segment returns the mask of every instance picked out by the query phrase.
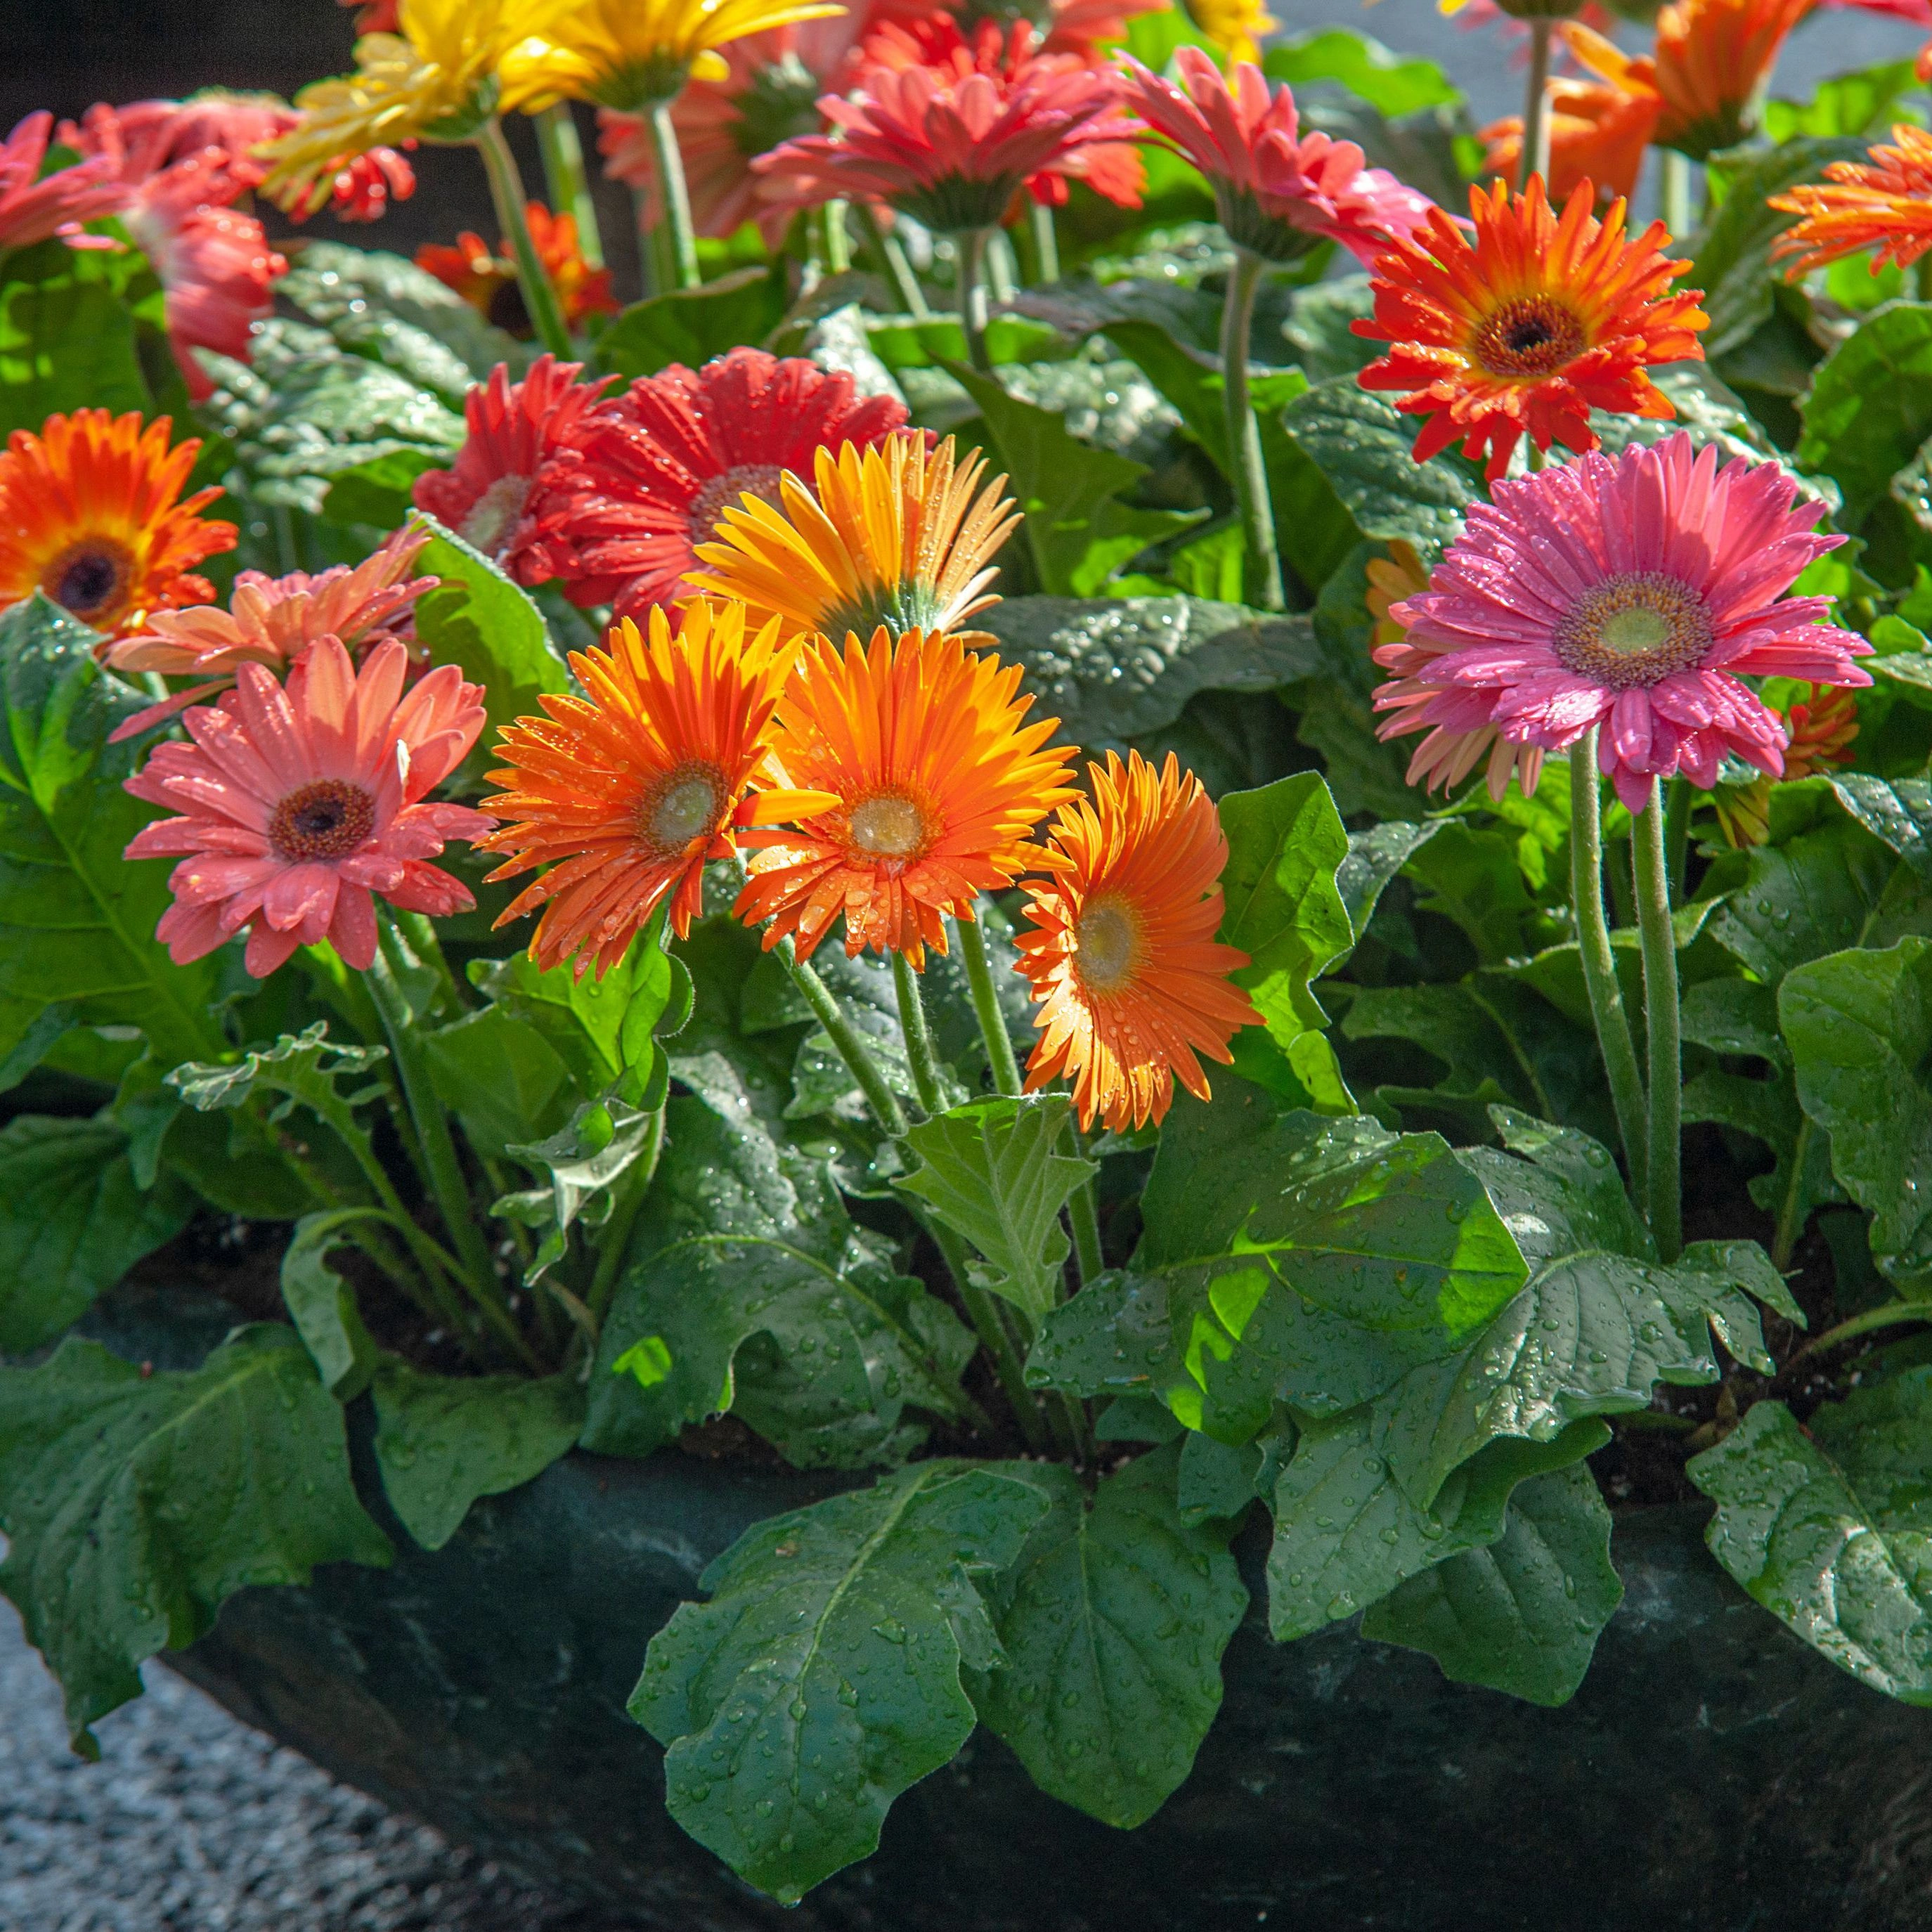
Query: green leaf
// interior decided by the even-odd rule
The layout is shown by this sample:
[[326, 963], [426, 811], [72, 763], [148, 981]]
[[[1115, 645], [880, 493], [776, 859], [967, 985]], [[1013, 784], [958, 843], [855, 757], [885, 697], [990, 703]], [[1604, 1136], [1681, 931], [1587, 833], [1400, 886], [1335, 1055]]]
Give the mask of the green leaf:
[[142, 760], [135, 745], [108, 743], [111, 732], [146, 702], [100, 672], [92, 656], [99, 637], [38, 594], [0, 614], [0, 1051], [10, 1054], [48, 1008], [62, 1007], [76, 1024], [140, 1026], [163, 1063], [224, 1052], [226, 1044], [210, 1012], [219, 967], [213, 958], [179, 968], [152, 936], [171, 899], [165, 863], [125, 861], [124, 847], [158, 813], [121, 788]]
[[975, 1271], [976, 1283], [1015, 1304], [1036, 1324], [1062, 1298], [1064, 1266], [1070, 1244], [1059, 1216], [1074, 1190], [1097, 1171], [1095, 1163], [1058, 1150], [1071, 1114], [1071, 1102], [1063, 1094], [990, 1098], [955, 1108], [914, 1128], [905, 1138], [922, 1164], [898, 1184], [977, 1248], [986, 1265]]
[[104, 261], [93, 250], [72, 250], [56, 239], [9, 254], [0, 270], [0, 439], [16, 428], [38, 433], [49, 415], [86, 406], [149, 412], [154, 401], [140, 360], [135, 315], [121, 291], [129, 273], [127, 264]]
[[1932, 1576], [1927, 1563], [1932, 1514], [1925, 1472], [1932, 1464], [1932, 1372], [1918, 1367], [1818, 1408], [1803, 1429], [1780, 1402], [1758, 1402], [1727, 1438], [1685, 1466], [1692, 1482], [1718, 1505], [1706, 1537], [1715, 1558], [1746, 1592], [1827, 1658], [1870, 1686], [1912, 1704], [1932, 1705]]
[[848, 1494], [755, 1525], [700, 1579], [711, 1600], [682, 1606], [652, 1641], [629, 1713], [665, 1746], [668, 1804], [680, 1825], [749, 1882], [786, 1903], [875, 1848], [886, 1811], [898, 1794], [952, 1759], [971, 1732], [976, 1714], [960, 1678], [962, 1666], [994, 1668], [1000, 1654], [978, 1580], [1012, 1563], [1047, 1498], [1030, 1483], [952, 1462], [931, 1461]]
[[646, 934], [607, 974], [577, 975], [571, 962], [544, 971], [523, 951], [502, 961], [478, 961], [471, 967], [471, 976], [491, 1000], [539, 1033], [566, 1064], [586, 1098], [599, 1097], [626, 1075], [648, 1066], [657, 1031], [676, 1032], [689, 1010], [691, 990], [689, 972]]
[[374, 1444], [387, 1497], [411, 1537], [425, 1550], [437, 1550], [454, 1535], [476, 1498], [513, 1490], [533, 1479], [572, 1448], [584, 1424], [585, 1393], [575, 1376], [452, 1378], [426, 1373], [394, 1358], [386, 1358], [374, 1373], [374, 1394], [379, 1424]]
[[386, 1565], [391, 1546], [359, 1505], [350, 1480], [341, 1412], [316, 1381], [312, 1364], [290, 1330], [265, 1324], [242, 1329], [193, 1372], [147, 1374], [94, 1344], [72, 1338], [41, 1368], [0, 1370], [0, 1526], [10, 1541], [0, 1587], [20, 1611], [28, 1638], [62, 1681], [75, 1748], [91, 1758], [99, 1754], [87, 1726], [140, 1691], [140, 1664], [164, 1648], [183, 1650], [210, 1628], [221, 1601], [243, 1586], [307, 1583], [315, 1564], [338, 1561]]
[[1438, 65], [1426, 59], [1399, 56], [1378, 40], [1348, 29], [1336, 28], [1270, 45], [1263, 58], [1262, 70], [1270, 80], [1287, 82], [1297, 89], [1327, 80], [1342, 85], [1386, 117], [1398, 117], [1430, 107], [1456, 106], [1463, 97]]
[[418, 476], [438, 466], [432, 454], [422, 449], [398, 449], [335, 475], [328, 486], [318, 514], [331, 522], [386, 530], [398, 528], [408, 519], [413, 509], [412, 485]]
[[1874, 313], [1839, 343], [1816, 370], [1810, 394], [1803, 406], [1804, 431], [1795, 455], [1798, 468], [1835, 478], [1844, 494], [1844, 528], [1856, 531], [1890, 490], [1894, 477], [1912, 464], [1932, 432], [1932, 304], [1900, 301]]
[[614, 1186], [654, 1147], [658, 1107], [641, 1108], [614, 1100], [580, 1105], [567, 1125], [538, 1142], [507, 1144], [504, 1154], [547, 1181], [540, 1189], [505, 1197], [495, 1204], [492, 1211], [543, 1231], [543, 1238], [524, 1275], [525, 1286], [534, 1287], [568, 1252], [570, 1229], [580, 1220], [590, 1227], [601, 1226], [612, 1210]]
[[1149, 474], [1144, 466], [1076, 440], [1057, 415], [1012, 398], [998, 380], [955, 363], [948, 366], [981, 410], [994, 457], [1025, 517], [1022, 528], [1040, 589], [1049, 595], [1088, 598], [1101, 593], [1108, 580], [1143, 550], [1198, 521], [1198, 513], [1136, 508], [1120, 502], [1119, 496]]
[[1052, 1464], [1018, 1466], [1052, 1501], [997, 1588], [994, 1622], [1006, 1665], [972, 1682], [980, 1718], [1013, 1750], [1041, 1790], [1116, 1828], [1132, 1828], [1150, 1818], [1185, 1780], [1222, 1702], [1221, 1654], [1244, 1615], [1249, 1597], [1226, 1544], [1228, 1526], [1187, 1527], [1178, 1516], [1175, 1498], [1176, 1449], [1170, 1447], [1140, 1457], [1099, 1483], [1090, 1502], [1074, 1472]]
[[[1801, 137], [1863, 136], [1882, 133], [1895, 118], [1893, 104], [1914, 90], [1917, 79], [1914, 62], [1910, 57], [1835, 76], [1822, 82], [1803, 104], [1775, 98], [1764, 104], [1762, 127], [1768, 139], [1781, 148]], [[1735, 196], [1739, 178], [1733, 176], [1730, 196]]]
[[1418, 465], [1412, 455], [1415, 427], [1380, 397], [1360, 388], [1352, 375], [1324, 381], [1288, 406], [1284, 419], [1290, 435], [1320, 470], [1364, 537], [1442, 545], [1460, 535], [1464, 516], [1480, 497], [1468, 472], [1452, 459], [1442, 455]]
[[376, 1360], [377, 1348], [362, 1319], [354, 1288], [328, 1264], [329, 1252], [349, 1244], [346, 1228], [359, 1220], [383, 1218], [367, 1208], [350, 1208], [308, 1215], [298, 1221], [281, 1260], [280, 1282], [283, 1300], [325, 1388], [341, 1402], [350, 1402], [367, 1388]]
[[1180, 1451], [1175, 1496], [1179, 1520], [1190, 1528], [1211, 1519], [1240, 1520], [1262, 1492], [1257, 1486], [1265, 1458], [1261, 1438], [1238, 1446], [1227, 1445], [1204, 1433], [1186, 1432]]
[[571, 1070], [541, 1032], [501, 1006], [492, 1005], [423, 1034], [423, 1054], [438, 1096], [458, 1119], [476, 1152], [488, 1160], [501, 1159], [512, 1144], [560, 1132], [573, 1097]]
[[186, 1188], [170, 1175], [144, 1191], [137, 1185], [128, 1156], [127, 1135], [108, 1118], [86, 1120], [20, 1115], [0, 1129], [0, 1354], [25, 1354], [62, 1334], [140, 1258], [171, 1239], [187, 1224], [194, 1204]]
[[1383, 891], [1422, 846], [1436, 835], [1443, 821], [1412, 822], [1398, 820], [1387, 821], [1348, 835], [1348, 851], [1336, 872], [1336, 885], [1350, 918], [1354, 939], [1358, 942], [1367, 931]]
[[364, 1074], [388, 1057], [386, 1047], [339, 1045], [327, 1039], [328, 1022], [316, 1021], [298, 1035], [281, 1035], [273, 1046], [253, 1048], [233, 1063], [216, 1064], [190, 1063], [176, 1066], [165, 1077], [165, 1084], [178, 1092], [184, 1103], [200, 1112], [241, 1107], [260, 1090], [281, 1094], [326, 1119], [374, 1096], [370, 1089], [344, 1096], [337, 1090], [337, 1081]]
[[736, 346], [759, 344], [783, 321], [789, 299], [782, 264], [773, 268], [749, 267], [719, 278], [697, 289], [677, 290], [634, 304], [614, 319], [599, 338], [596, 356], [598, 371], [632, 380], [657, 374], [675, 362], [695, 369]]
[[1587, 1671], [1599, 1634], [1622, 1599], [1623, 1586], [1610, 1557], [1611, 1516], [1588, 1468], [1576, 1466], [1526, 1480], [1511, 1496], [1503, 1535], [1484, 1548], [1464, 1552], [1406, 1582], [1364, 1615], [1363, 1636], [1428, 1652], [1452, 1681], [1481, 1684], [1546, 1706], [1561, 1706], [1573, 1696]]
[[1531, 923], [1540, 910], [1529, 890], [1518, 860], [1519, 842], [1502, 830], [1477, 830], [1460, 821], [1449, 821], [1412, 854], [1405, 870], [1418, 887], [1417, 909], [1448, 918], [1463, 932], [1482, 965], [1496, 965], [1536, 950]]
[[1921, 880], [1932, 884], [1932, 783], [1922, 778], [1898, 778], [1888, 780], [1866, 772], [1845, 772], [1834, 775], [1831, 781], [1834, 793], [1846, 812], [1910, 865]]

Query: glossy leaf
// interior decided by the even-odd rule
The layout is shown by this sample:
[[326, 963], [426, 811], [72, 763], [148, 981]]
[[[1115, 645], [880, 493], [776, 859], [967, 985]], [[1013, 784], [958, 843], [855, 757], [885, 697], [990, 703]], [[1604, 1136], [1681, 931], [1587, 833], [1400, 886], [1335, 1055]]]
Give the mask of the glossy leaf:
[[273, 1046], [254, 1048], [231, 1064], [186, 1064], [172, 1070], [165, 1079], [187, 1105], [203, 1112], [241, 1106], [260, 1090], [283, 1094], [326, 1118], [373, 1096], [380, 1088], [342, 1094], [336, 1088], [338, 1080], [357, 1078], [388, 1058], [386, 1047], [337, 1044], [328, 1038], [328, 1022], [317, 1020], [298, 1036], [284, 1034]]
[[502, 1159], [509, 1146], [560, 1131], [574, 1095], [570, 1070], [542, 1034], [502, 1006], [492, 1005], [424, 1033], [420, 1045], [437, 1095], [457, 1118], [476, 1152], [488, 1160]]
[[754, 267], [741, 269], [692, 290], [677, 290], [632, 305], [613, 320], [598, 340], [597, 362], [599, 370], [630, 380], [657, 374], [674, 362], [694, 369], [742, 344], [758, 345], [783, 319], [788, 301], [783, 274]]
[[1818, 368], [1803, 410], [1804, 432], [1795, 454], [1800, 469], [1834, 478], [1844, 494], [1845, 528], [1856, 530], [1874, 507], [1888, 496], [1894, 476], [1907, 468], [1932, 434], [1932, 304], [1899, 301], [1872, 314], [1842, 340]]
[[324, 1387], [339, 1400], [346, 1403], [364, 1391], [375, 1368], [378, 1350], [362, 1318], [355, 1289], [329, 1263], [329, 1253], [350, 1244], [349, 1227], [373, 1217], [367, 1209], [347, 1208], [308, 1215], [298, 1222], [281, 1260], [280, 1283], [284, 1300]]
[[1285, 419], [1288, 432], [1321, 470], [1364, 536], [1443, 545], [1459, 535], [1464, 516], [1479, 497], [1468, 472], [1446, 456], [1418, 465], [1414, 460], [1414, 424], [1379, 396], [1365, 392], [1349, 374], [1323, 382], [1288, 406]]
[[542, 1238], [524, 1277], [526, 1286], [535, 1286], [568, 1252], [570, 1231], [579, 1222], [599, 1226], [611, 1210], [614, 1188], [640, 1160], [648, 1160], [655, 1142], [658, 1108], [640, 1108], [615, 1100], [579, 1106], [568, 1124], [540, 1142], [507, 1145], [505, 1154], [544, 1180], [544, 1186], [500, 1199], [492, 1210], [542, 1231]]
[[87, 406], [149, 412], [154, 403], [140, 362], [136, 316], [124, 295], [130, 266], [50, 238], [35, 246], [10, 251], [0, 266], [0, 440], [16, 429], [38, 433], [49, 415]]
[[1398, 117], [1429, 108], [1456, 106], [1462, 96], [1436, 62], [1396, 55], [1380, 41], [1346, 28], [1331, 28], [1316, 33], [1273, 44], [1267, 49], [1262, 66], [1269, 80], [1287, 82], [1297, 89], [1324, 82], [1339, 82], [1386, 117]]

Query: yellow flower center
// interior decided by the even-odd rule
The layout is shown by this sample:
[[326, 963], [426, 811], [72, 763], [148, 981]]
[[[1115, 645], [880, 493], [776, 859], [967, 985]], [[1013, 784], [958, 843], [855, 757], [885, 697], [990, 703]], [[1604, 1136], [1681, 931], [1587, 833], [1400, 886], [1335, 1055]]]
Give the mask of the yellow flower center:
[[704, 484], [693, 498], [689, 512], [691, 540], [694, 545], [712, 540], [716, 533], [724, 511], [740, 506], [742, 496], [748, 493], [775, 506], [782, 506], [778, 482], [783, 472], [778, 466], [770, 464], [737, 465]]
[[1130, 906], [1122, 898], [1111, 897], [1098, 900], [1085, 909], [1076, 925], [1078, 968], [1082, 980], [1092, 990], [1107, 994], [1117, 990], [1131, 978], [1142, 956], [1139, 923]]
[[274, 808], [268, 827], [270, 842], [278, 856], [291, 863], [338, 860], [349, 856], [364, 843], [374, 829], [374, 800], [361, 788], [342, 780], [316, 781], [286, 796]]
[[670, 775], [646, 803], [642, 818], [646, 838], [662, 854], [682, 852], [694, 841], [709, 836], [716, 828], [720, 817], [723, 790], [721, 776], [713, 767], [686, 766]]
[[1469, 346], [1472, 356], [1489, 374], [1504, 377], [1539, 377], [1556, 373], [1580, 354], [1588, 344], [1582, 321], [1568, 306], [1547, 294], [1513, 298], [1502, 304], [1482, 321]]
[[866, 801], [852, 812], [849, 822], [851, 842], [866, 854], [884, 858], [904, 859], [916, 853], [926, 836], [923, 820], [916, 805], [902, 796], [882, 795]]
[[1625, 572], [1588, 592], [1558, 626], [1552, 641], [1554, 654], [1566, 668], [1618, 690], [1649, 685], [1702, 662], [1713, 644], [1714, 634], [1701, 598], [1684, 582], [1662, 572]]
[[43, 571], [40, 586], [50, 598], [83, 622], [98, 628], [110, 628], [125, 613], [134, 590], [134, 558], [124, 544], [105, 536], [91, 534], [66, 547]]

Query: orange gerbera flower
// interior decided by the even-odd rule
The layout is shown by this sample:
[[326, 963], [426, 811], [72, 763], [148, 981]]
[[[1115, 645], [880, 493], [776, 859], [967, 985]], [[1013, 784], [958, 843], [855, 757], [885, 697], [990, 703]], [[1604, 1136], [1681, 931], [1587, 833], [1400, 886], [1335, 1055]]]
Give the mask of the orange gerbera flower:
[[[1600, 199], [1629, 196], [1634, 193], [1648, 145], [1653, 138], [1662, 102], [1653, 90], [1632, 90], [1599, 81], [1565, 77], [1551, 82], [1547, 94], [1550, 151], [1549, 192], [1558, 200], [1565, 200], [1583, 180], [1592, 182]], [[1487, 146], [1484, 165], [1486, 172], [1514, 181], [1520, 169], [1523, 122], [1520, 115], [1498, 121], [1480, 130]]]
[[1022, 518], [1004, 491], [1004, 474], [978, 490], [986, 463], [976, 450], [956, 469], [951, 438], [929, 449], [923, 432], [911, 430], [862, 448], [850, 442], [816, 452], [814, 489], [788, 472], [778, 478], [780, 505], [750, 499], [721, 512], [715, 541], [694, 546], [704, 568], [686, 577], [700, 590], [743, 602], [761, 616], [777, 615], [791, 634], [868, 634], [881, 625], [891, 632], [954, 631], [965, 619], [998, 600], [988, 589], [997, 574], [988, 562]]
[[942, 914], [970, 919], [977, 894], [1004, 886], [1042, 858], [1029, 836], [1052, 808], [1072, 797], [1068, 754], [1046, 745], [1059, 721], [1022, 722], [1034, 700], [1018, 693], [1021, 668], [966, 651], [958, 638], [910, 629], [896, 639], [880, 626], [866, 647], [848, 634], [842, 654], [824, 636], [808, 640], [778, 710], [771, 761], [783, 783], [831, 795], [831, 804], [800, 818], [796, 830], [752, 835], [743, 842], [764, 845], [735, 910], [749, 924], [770, 920], [764, 943], [768, 950], [788, 933], [808, 958], [842, 912], [848, 951], [899, 951], [922, 968], [926, 946], [946, 951]]
[[504, 823], [480, 845], [512, 856], [490, 876], [494, 881], [548, 866], [495, 922], [498, 927], [543, 907], [530, 954], [546, 970], [575, 953], [579, 979], [593, 962], [602, 977], [668, 896], [672, 929], [682, 938], [701, 911], [703, 866], [735, 850], [738, 830], [820, 809], [833, 801], [824, 794], [771, 788], [763, 772], [774, 713], [790, 662], [772, 623], [748, 636], [742, 609], [698, 601], [686, 606], [676, 640], [662, 608], [650, 611], [648, 640], [628, 619], [610, 629], [604, 645], [570, 658], [587, 695], [542, 695], [547, 718], [522, 718], [502, 734], [506, 768], [488, 774], [504, 790], [486, 804]]
[[1826, 184], [1804, 184], [1769, 200], [1768, 206], [1804, 218], [1774, 243], [1774, 255], [1798, 254], [1786, 272], [1791, 279], [1863, 249], [1876, 249], [1871, 268], [1874, 274], [1889, 261], [1903, 268], [1920, 260], [1932, 246], [1932, 133], [1907, 123], [1893, 127], [1893, 145], [1874, 146], [1867, 163], [1838, 161], [1826, 167]]
[[1378, 259], [1373, 317], [1352, 325], [1357, 333], [1390, 341], [1391, 350], [1361, 371], [1364, 388], [1404, 392], [1397, 409], [1426, 417], [1414, 451], [1420, 463], [1461, 438], [1465, 456], [1486, 458], [1489, 479], [1501, 477], [1524, 433], [1543, 451], [1557, 441], [1580, 453], [1598, 447], [1588, 417], [1591, 409], [1669, 419], [1675, 408], [1649, 380], [1646, 366], [1702, 356], [1694, 332], [1708, 326], [1696, 291], [1669, 292], [1689, 264], [1662, 255], [1666, 232], [1660, 221], [1634, 241], [1625, 239], [1624, 202], [1614, 202], [1600, 222], [1594, 217], [1592, 185], [1580, 182], [1558, 217], [1548, 204], [1540, 177], [1532, 177], [1527, 193], [1511, 196], [1503, 183], [1471, 190], [1473, 242], [1438, 208], [1414, 236]]
[[[506, 238], [493, 256], [481, 235], [464, 230], [454, 247], [424, 243], [416, 250], [416, 264], [452, 289], [488, 320], [520, 339], [530, 339], [536, 332], [523, 302], [512, 245]], [[542, 202], [531, 200], [525, 208], [532, 242], [556, 294], [566, 322], [574, 328], [591, 314], [615, 314], [621, 306], [610, 292], [610, 271], [592, 268], [582, 254], [575, 217], [567, 212], [553, 216]]]
[[1232, 1034], [1260, 1018], [1247, 994], [1228, 980], [1249, 956], [1214, 940], [1224, 910], [1220, 882], [1229, 850], [1214, 805], [1193, 774], [1183, 774], [1172, 752], [1159, 772], [1131, 750], [1125, 765], [1111, 752], [1105, 764], [1088, 766], [1092, 796], [1061, 806], [1052, 830], [1052, 878], [1029, 885], [1028, 929], [1016, 936], [1019, 969], [1031, 982], [1042, 1036], [1028, 1064], [1028, 1090], [1067, 1075], [1083, 1129], [1097, 1117], [1116, 1131], [1162, 1120], [1172, 1102], [1174, 1076], [1201, 1100], [1210, 1096], [1197, 1055], [1227, 1063]]
[[81, 621], [112, 637], [138, 629], [152, 612], [212, 601], [214, 589], [193, 566], [236, 544], [236, 526], [198, 514], [222, 493], [213, 486], [180, 499], [202, 444], [193, 438], [169, 449], [171, 419], [162, 416], [143, 428], [138, 412], [115, 417], [104, 408], [50, 416], [39, 434], [16, 429], [0, 458], [0, 609], [30, 596], [37, 587]]

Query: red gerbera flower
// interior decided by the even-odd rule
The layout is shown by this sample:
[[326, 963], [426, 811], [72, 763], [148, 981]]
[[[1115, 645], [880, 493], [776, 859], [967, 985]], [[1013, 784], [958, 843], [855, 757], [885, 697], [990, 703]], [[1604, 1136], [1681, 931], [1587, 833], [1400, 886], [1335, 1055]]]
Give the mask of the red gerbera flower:
[[125, 196], [110, 161], [98, 157], [42, 175], [53, 117], [43, 110], [28, 116], [18, 123], [0, 147], [0, 251], [26, 247], [57, 234], [70, 246], [114, 246], [104, 238], [88, 237], [81, 231], [82, 222], [115, 212]]
[[[457, 292], [487, 319], [520, 339], [529, 339], [535, 332], [523, 300], [511, 243], [505, 238], [493, 255], [481, 235], [464, 230], [454, 247], [425, 243], [417, 249], [415, 263]], [[542, 202], [530, 201], [525, 208], [532, 242], [556, 296], [566, 323], [574, 327], [591, 314], [615, 314], [621, 306], [610, 293], [610, 270], [592, 268], [582, 254], [575, 216], [568, 212], [554, 216]]]
[[614, 377], [587, 384], [577, 381], [582, 364], [557, 362], [548, 354], [538, 359], [523, 381], [512, 383], [502, 364], [466, 398], [466, 441], [450, 470], [426, 472], [414, 483], [413, 501], [523, 583], [536, 582], [551, 574], [528, 551], [536, 530], [529, 512], [544, 464], [599, 410], [602, 394]]
[[723, 513], [747, 494], [776, 503], [782, 474], [810, 478], [819, 448], [874, 446], [906, 422], [905, 408], [892, 398], [859, 396], [849, 374], [827, 372], [803, 358], [778, 359], [761, 350], [740, 347], [696, 372], [676, 364], [635, 382], [584, 425], [569, 455], [551, 468], [542, 499], [530, 506], [547, 569], [566, 580], [568, 596], [582, 607], [609, 602], [617, 616], [640, 617], [650, 607], [682, 602], [692, 593], [686, 580], [700, 567], [694, 547], [712, 538]]

